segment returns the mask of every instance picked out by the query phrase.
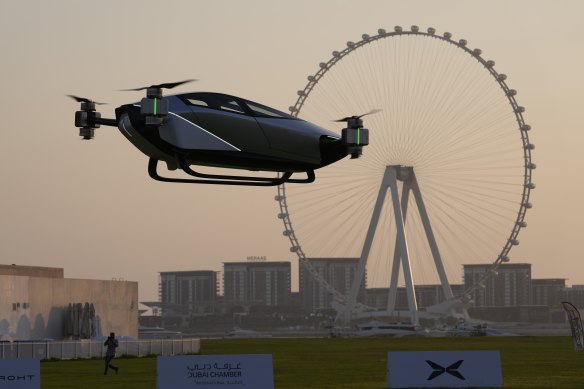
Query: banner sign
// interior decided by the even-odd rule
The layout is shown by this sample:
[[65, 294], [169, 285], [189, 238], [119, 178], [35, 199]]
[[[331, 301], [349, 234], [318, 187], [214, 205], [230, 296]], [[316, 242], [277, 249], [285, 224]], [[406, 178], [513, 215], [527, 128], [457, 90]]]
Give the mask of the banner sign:
[[24, 358], [20, 359], [0, 359], [0, 389], [40, 389], [40, 360], [31, 358]]
[[499, 351], [424, 351], [420, 352], [388, 352], [387, 385], [391, 388], [411, 388], [444, 387], [454, 388], [465, 387], [503, 387], [502, 376]]
[[579, 310], [572, 304], [568, 302], [561, 302], [568, 316], [570, 322], [574, 347], [575, 351], [578, 352], [584, 351], [584, 331], [581, 316]]
[[245, 354], [241, 355], [197, 355], [161, 356], [157, 357], [157, 389], [177, 389], [186, 388], [209, 389], [231, 389], [238, 388], [261, 389], [274, 389], [272, 356], [267, 354]]

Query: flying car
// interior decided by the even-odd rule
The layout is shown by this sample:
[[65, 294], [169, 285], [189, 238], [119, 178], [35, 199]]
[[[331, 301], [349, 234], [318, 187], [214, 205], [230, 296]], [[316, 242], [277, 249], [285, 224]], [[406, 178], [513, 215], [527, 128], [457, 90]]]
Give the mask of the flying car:
[[[315, 180], [315, 170], [336, 162], [346, 157], [357, 158], [362, 154], [362, 148], [368, 144], [368, 130], [363, 127], [362, 115], [343, 118], [336, 121], [348, 123], [341, 135], [270, 107], [242, 98], [222, 93], [208, 92], [195, 92], [164, 96], [161, 89], [169, 89], [193, 80], [186, 80], [180, 82], [161, 84], [130, 90], [135, 91], [146, 90], [146, 97], [139, 102], [119, 106], [115, 111], [115, 119], [102, 118], [95, 106], [101, 104], [86, 98], [68, 95], [81, 103], [81, 110], [75, 113], [75, 126], [80, 128], [80, 136], [87, 140], [94, 138], [95, 130], [102, 125], [116, 127], [135, 146], [149, 158], [148, 171], [151, 178], [165, 182], [204, 184], [271, 186], [286, 183], [309, 183]], [[255, 171], [277, 172], [277, 177], [267, 177], [243, 175], [208, 174], [195, 171], [192, 165]], [[158, 172], [158, 164], [162, 160], [170, 171], [179, 169], [193, 178], [162, 177]], [[298, 178], [291, 177], [298, 173], [305, 175]]]

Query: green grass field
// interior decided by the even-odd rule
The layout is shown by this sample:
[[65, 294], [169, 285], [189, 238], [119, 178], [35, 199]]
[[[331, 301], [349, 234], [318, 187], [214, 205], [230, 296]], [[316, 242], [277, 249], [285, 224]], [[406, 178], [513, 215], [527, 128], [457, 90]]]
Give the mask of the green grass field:
[[[574, 353], [570, 337], [477, 337], [473, 338], [418, 338], [400, 339], [386, 338], [364, 339], [292, 339], [202, 340], [201, 354], [272, 354], [276, 389], [335, 388], [381, 389], [385, 387], [387, 351], [499, 350], [501, 354], [504, 387], [540, 389], [584, 388], [584, 354]], [[46, 361], [41, 364], [42, 389], [73, 388], [77, 389], [110, 388], [136, 389], [156, 388], [156, 358], [119, 358], [113, 362], [120, 367], [120, 374], [103, 376], [103, 360]]]

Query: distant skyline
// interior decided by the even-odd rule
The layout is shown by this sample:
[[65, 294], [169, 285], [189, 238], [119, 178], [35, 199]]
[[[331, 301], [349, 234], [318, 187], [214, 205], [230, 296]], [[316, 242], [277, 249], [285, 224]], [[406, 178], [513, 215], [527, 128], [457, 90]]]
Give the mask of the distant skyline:
[[[0, 113], [2, 119], [0, 207], [0, 264], [63, 267], [67, 278], [124, 279], [139, 282], [139, 300], [157, 300], [158, 272], [181, 270], [221, 270], [222, 262], [245, 260], [247, 256], [266, 256], [268, 260], [297, 262], [282, 231], [274, 188], [239, 188], [164, 184], [150, 180], [146, 171], [147, 159], [114, 128], [100, 127], [93, 142], [80, 141], [72, 119], [78, 105], [64, 95], [74, 94], [110, 103], [102, 108], [102, 116], [111, 118], [117, 105], [140, 99], [141, 94], [117, 90], [196, 77], [202, 81], [177, 88], [177, 93], [193, 90], [227, 92], [286, 111], [319, 63], [364, 33], [374, 34], [378, 28], [393, 29], [394, 25], [432, 27], [465, 39], [495, 61], [498, 70], [507, 75], [526, 111], [536, 166], [533, 180], [537, 185], [530, 198], [534, 206], [527, 214], [528, 227], [519, 234], [520, 245], [511, 250], [511, 261], [533, 263], [533, 278], [568, 278], [568, 284], [584, 284], [584, 268], [581, 264], [584, 185], [580, 180], [583, 163], [584, 126], [580, 115], [584, 85], [584, 44], [580, 33], [584, 2], [576, 0], [544, 1], [429, 1], [335, 0], [280, 2], [253, 0], [242, 2], [169, 1], [163, 4], [148, 1], [100, 2], [61, 0], [50, 2], [5, 1], [0, 3], [0, 50], [2, 54]], [[291, 283], [297, 285], [296, 272]]]

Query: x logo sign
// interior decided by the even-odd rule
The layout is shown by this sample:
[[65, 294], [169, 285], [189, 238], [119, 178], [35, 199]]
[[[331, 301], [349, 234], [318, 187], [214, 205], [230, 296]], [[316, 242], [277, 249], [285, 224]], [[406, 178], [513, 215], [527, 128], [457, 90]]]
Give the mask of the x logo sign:
[[426, 361], [434, 371], [430, 375], [427, 380], [432, 380], [441, 375], [447, 373], [461, 380], [465, 380], [464, 376], [458, 371], [458, 367], [459, 368], [463, 362], [463, 360], [458, 361], [445, 368], [436, 363], [426, 359]]

